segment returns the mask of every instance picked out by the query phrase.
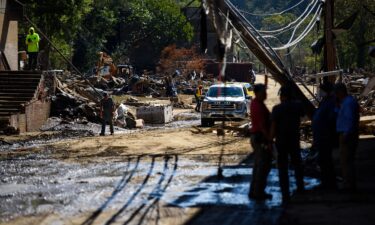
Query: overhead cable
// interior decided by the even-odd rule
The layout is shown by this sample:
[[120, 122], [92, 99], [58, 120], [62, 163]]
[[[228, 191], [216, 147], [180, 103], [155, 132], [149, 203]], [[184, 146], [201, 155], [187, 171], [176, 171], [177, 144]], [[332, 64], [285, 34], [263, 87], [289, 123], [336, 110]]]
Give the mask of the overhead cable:
[[307, 0], [301, 0], [301, 1], [294, 5], [280, 12], [276, 13], [267, 13], [261, 14], [253, 13], [243, 10], [238, 10], [241, 12], [245, 14], [251, 15], [252, 16], [256, 16], [263, 17], [270, 16], [281, 15], [287, 12], [292, 10], [301, 4], [305, 1]]
[[313, 22], [316, 22], [316, 18], [320, 17], [320, 16], [322, 12], [322, 8], [321, 7], [318, 11], [317, 15], [311, 20], [309, 24], [305, 29], [300, 35], [300, 36], [293, 41], [291, 42], [289, 42], [283, 46], [279, 47], [275, 47], [272, 49], [276, 50], [279, 50], [286, 49], [297, 44], [305, 38], [314, 28], [315, 23]]
[[283, 32], [284, 32], [291, 29], [295, 27], [294, 25], [297, 24], [302, 21], [306, 20], [313, 10], [318, 4], [320, 0], [314, 0], [310, 2], [310, 3], [306, 8], [304, 12], [295, 20], [291, 22], [287, 25], [283, 27], [279, 28], [275, 30], [257, 30], [259, 33], [264, 34]]

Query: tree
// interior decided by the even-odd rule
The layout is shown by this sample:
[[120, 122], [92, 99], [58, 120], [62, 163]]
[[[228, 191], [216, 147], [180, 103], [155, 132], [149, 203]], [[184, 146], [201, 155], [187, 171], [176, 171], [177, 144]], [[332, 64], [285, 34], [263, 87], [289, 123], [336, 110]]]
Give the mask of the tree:
[[347, 68], [351, 67], [352, 68], [361, 67], [359, 68], [375, 69], [375, 63], [373, 59], [368, 56], [368, 48], [369, 46], [375, 38], [375, 16], [371, 13], [375, 11], [375, 2], [371, 0], [355, 1], [357, 0], [336, 0], [335, 5], [336, 9], [335, 14], [336, 20], [336, 24], [352, 15], [353, 13], [358, 12], [358, 16], [353, 25], [348, 31], [338, 35], [336, 40], [339, 59], [342, 67]]
[[186, 75], [194, 71], [198, 73], [204, 69], [204, 64], [203, 57], [199, 54], [197, 50], [194, 46], [190, 48], [177, 48], [176, 45], [169, 45], [162, 50], [160, 58], [160, 66], [161, 72], [168, 74], [173, 74], [177, 68], [182, 72], [182, 75]]
[[[83, 16], [90, 10], [89, 5], [92, 0], [57, 0], [53, 1], [45, 0], [27, 0], [22, 2], [26, 5], [27, 11], [26, 10], [27, 15], [36, 25], [51, 41], [55, 43], [60, 50], [70, 59], [73, 50], [72, 45], [72, 41], [76, 36], [82, 20]], [[66, 63], [61, 59], [63, 58], [57, 56], [55, 52], [51, 52], [51, 47], [49, 43], [42, 36], [42, 40], [40, 44], [41, 50], [44, 50], [47, 58], [51, 58], [52, 67], [58, 67], [62, 68], [66, 67]], [[21, 27], [21, 31], [26, 34], [30, 24], [25, 24]], [[23, 46], [24, 44], [21, 40], [20, 44]], [[51, 53], [53, 57], [49, 57]]]
[[[127, 1], [121, 0], [115, 1], [105, 1], [100, 3], [100, 7], [93, 7], [92, 11], [87, 14], [83, 23], [88, 28], [85, 37], [95, 33], [96, 37], [82, 38], [77, 38], [76, 43], [77, 48], [75, 62], [83, 68], [88, 68], [92, 64], [92, 60], [86, 60], [96, 52], [104, 50], [111, 55], [114, 55], [116, 59], [130, 59], [131, 63], [138, 67], [148, 67], [152, 68], [157, 63], [162, 49], [169, 44], [181, 42], [187, 42], [191, 40], [193, 33], [193, 29], [181, 12], [179, 7], [175, 2], [168, 0], [129, 0]], [[86, 39], [90, 40], [86, 43], [82, 43]]]

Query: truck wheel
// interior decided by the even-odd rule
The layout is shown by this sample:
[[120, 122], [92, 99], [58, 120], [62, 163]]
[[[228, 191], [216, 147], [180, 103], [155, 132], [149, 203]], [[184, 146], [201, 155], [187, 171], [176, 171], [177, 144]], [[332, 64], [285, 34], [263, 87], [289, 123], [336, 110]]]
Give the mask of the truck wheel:
[[204, 127], [210, 127], [214, 125], [214, 120], [205, 118], [202, 118], [201, 121], [201, 126]]

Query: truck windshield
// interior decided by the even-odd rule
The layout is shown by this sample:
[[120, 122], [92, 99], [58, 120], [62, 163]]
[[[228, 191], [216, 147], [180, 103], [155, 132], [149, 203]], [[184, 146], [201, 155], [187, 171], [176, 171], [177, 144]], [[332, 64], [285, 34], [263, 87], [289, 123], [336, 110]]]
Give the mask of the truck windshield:
[[243, 92], [241, 88], [239, 87], [211, 87], [208, 92], [207, 95], [209, 97], [241, 97], [243, 96]]

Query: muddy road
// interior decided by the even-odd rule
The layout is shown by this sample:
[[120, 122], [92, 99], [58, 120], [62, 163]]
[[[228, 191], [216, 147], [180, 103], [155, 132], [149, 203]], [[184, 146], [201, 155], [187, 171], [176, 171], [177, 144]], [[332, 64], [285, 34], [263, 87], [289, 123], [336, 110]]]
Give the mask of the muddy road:
[[[156, 129], [104, 137], [88, 137], [35, 146], [28, 148], [20, 148], [0, 152], [0, 210], [1, 224], [210, 224], [232, 224], [240, 217], [244, 217], [239, 221], [258, 223], [276, 224], [281, 208], [281, 202], [277, 174], [274, 169], [269, 178], [268, 191], [273, 194], [273, 199], [262, 204], [250, 201], [247, 196], [251, 174], [251, 150], [248, 138], [228, 134], [222, 138], [213, 133], [203, 134], [193, 134], [189, 128], [175, 128], [173, 129]], [[306, 178], [306, 185], [316, 185], [316, 180]], [[223, 176], [217, 176], [220, 167]]]
[[[83, 131], [89, 128], [90, 132], [83, 132], [70, 128], [68, 123], [60, 126], [65, 133], [55, 132], [60, 128], [51, 123], [52, 130], [41, 134], [29, 134], [18, 138], [18, 145], [2, 143], [0, 150], [0, 224], [27, 225], [46, 224], [80, 224], [84, 225], [99, 224], [161, 224], [170, 225], [195, 224], [199, 225], [236, 224], [277, 224], [283, 209], [281, 205], [281, 198], [276, 169], [272, 170], [268, 180], [267, 191], [273, 194], [273, 198], [262, 203], [250, 201], [247, 196], [252, 173], [251, 149], [248, 138], [229, 132], [224, 137], [212, 132], [197, 134], [191, 133], [192, 125], [199, 125], [199, 117], [184, 110], [179, 112], [176, 121], [166, 126], [146, 126], [145, 129], [135, 131], [117, 130], [114, 136], [98, 137], [99, 126], [91, 124], [83, 125]], [[269, 98], [266, 105], [270, 108], [278, 101], [277, 93], [279, 86], [274, 82], [269, 82]], [[317, 184], [317, 179], [305, 178], [306, 187], [310, 188]], [[293, 177], [290, 188], [295, 189]], [[8, 142], [16, 141], [9, 137]]]

